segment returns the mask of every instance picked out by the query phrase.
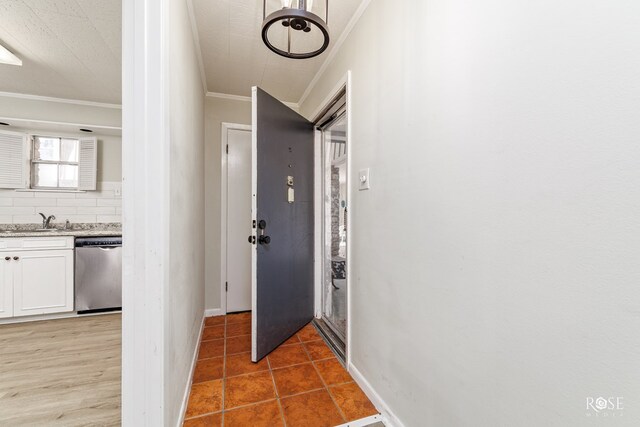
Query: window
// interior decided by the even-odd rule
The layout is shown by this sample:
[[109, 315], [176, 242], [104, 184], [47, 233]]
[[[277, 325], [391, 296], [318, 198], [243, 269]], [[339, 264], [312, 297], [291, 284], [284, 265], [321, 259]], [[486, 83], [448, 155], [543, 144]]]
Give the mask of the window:
[[96, 137], [60, 137], [29, 135], [25, 133], [0, 130], [0, 188], [23, 190], [30, 189], [37, 191], [95, 191], [97, 187], [97, 166], [98, 142]]
[[31, 188], [60, 189], [78, 189], [79, 153], [80, 141], [76, 139], [37, 136], [33, 136], [33, 154], [31, 164]]

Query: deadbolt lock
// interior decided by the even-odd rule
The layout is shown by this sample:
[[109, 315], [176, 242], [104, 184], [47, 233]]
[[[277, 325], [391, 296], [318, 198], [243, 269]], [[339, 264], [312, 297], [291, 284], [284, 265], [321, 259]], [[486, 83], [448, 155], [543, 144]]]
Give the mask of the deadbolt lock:
[[258, 243], [262, 245], [269, 244], [271, 240], [269, 236], [260, 235], [258, 238]]

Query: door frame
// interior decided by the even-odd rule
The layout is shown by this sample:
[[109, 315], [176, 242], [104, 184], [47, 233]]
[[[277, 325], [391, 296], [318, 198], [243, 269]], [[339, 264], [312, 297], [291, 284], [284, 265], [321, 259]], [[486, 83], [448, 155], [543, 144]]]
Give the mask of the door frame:
[[[322, 138], [321, 131], [316, 130], [314, 175], [315, 181], [314, 187], [315, 199], [315, 264], [314, 268], [315, 274], [315, 316], [319, 319], [322, 315], [322, 287], [323, 283], [322, 270], [323, 255], [322, 234], [322, 229], [324, 221], [323, 214], [323, 187], [322, 183], [323, 173]], [[349, 206], [353, 207], [353, 184], [358, 179], [352, 179], [353, 172], [352, 143], [353, 116], [352, 111], [352, 73], [349, 69], [336, 83], [310, 117], [314, 123], [320, 119], [320, 115], [337, 95], [344, 90], [346, 94], [346, 115], [347, 121], [346, 146], [348, 183], [347, 188], [347, 199]], [[345, 364], [348, 371], [351, 364], [351, 333], [352, 327], [351, 323], [352, 315], [353, 260], [352, 253], [352, 227], [347, 227], [346, 235], [347, 283], [347, 322], [345, 346]], [[353, 208], [348, 208], [347, 213], [347, 224], [353, 224]]]
[[[226, 149], [228, 142], [228, 130], [235, 130], [252, 131], [252, 125], [223, 122], [221, 126], [221, 206], [220, 239], [221, 243], [220, 250], [220, 278], [221, 314], [224, 315], [227, 313], [227, 295], [225, 284], [227, 280], [227, 228], [228, 194], [228, 159]], [[250, 167], [253, 169], [253, 163]]]

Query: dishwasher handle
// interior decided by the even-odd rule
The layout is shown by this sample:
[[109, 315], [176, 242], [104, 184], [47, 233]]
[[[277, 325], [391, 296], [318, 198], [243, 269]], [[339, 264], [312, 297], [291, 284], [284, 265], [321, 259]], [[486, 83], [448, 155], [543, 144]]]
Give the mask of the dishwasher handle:
[[90, 237], [88, 238], [76, 238], [75, 243], [75, 248], [105, 247], [122, 247], [122, 237]]

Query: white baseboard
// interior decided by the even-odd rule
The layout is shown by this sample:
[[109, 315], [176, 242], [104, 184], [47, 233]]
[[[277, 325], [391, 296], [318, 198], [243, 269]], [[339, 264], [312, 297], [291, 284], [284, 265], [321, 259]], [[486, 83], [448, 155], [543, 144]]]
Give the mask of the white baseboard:
[[213, 309], [206, 309], [205, 312], [205, 317], [209, 317], [220, 316], [225, 314], [221, 308], [217, 308]]
[[190, 391], [195, 370], [200, 343], [200, 339], [202, 335], [204, 326], [205, 325], [206, 311], [202, 319], [199, 332], [197, 336], [196, 345], [194, 353], [192, 359], [190, 370], [189, 377], [185, 390], [180, 410], [180, 416], [178, 420], [177, 427], [181, 427], [183, 425], [187, 407], [189, 395]]
[[390, 409], [386, 403], [374, 389], [371, 385], [351, 362], [348, 367], [348, 371], [374, 405], [382, 414], [382, 420], [386, 427], [405, 427], [404, 425]]
[[119, 310], [115, 311], [111, 311], [91, 313], [87, 313], [79, 315], [75, 312], [52, 314], [39, 315], [20, 317], [16, 317], [0, 319], [0, 325], [9, 324], [31, 322], [38, 321], [53, 320], [70, 318], [74, 318], [96, 316], [108, 315], [117, 314], [122, 314], [122, 311]]
[[335, 427], [366, 427], [377, 422], [383, 421], [383, 417], [380, 415], [371, 416], [353, 421], [348, 422]]

